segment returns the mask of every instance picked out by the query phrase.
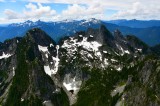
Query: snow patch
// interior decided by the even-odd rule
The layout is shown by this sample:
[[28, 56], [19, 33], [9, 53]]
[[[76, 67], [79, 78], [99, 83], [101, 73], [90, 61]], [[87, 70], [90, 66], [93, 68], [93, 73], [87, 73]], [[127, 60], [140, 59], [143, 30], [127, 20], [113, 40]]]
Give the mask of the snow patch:
[[[58, 70], [59, 60], [60, 62], [59, 56], [58, 58], [59, 45], [56, 46], [57, 52], [57, 56], [55, 57], [52, 56], [52, 58], [55, 63], [54, 66], [55, 64], [54, 69], [51, 69], [49, 65], [44, 66], [44, 69], [45, 73], [49, 75], [50, 77], [52, 74], [56, 74]], [[51, 63], [52, 66], [53, 64], [53, 62], [49, 62]], [[48, 53], [46, 57], [48, 58]]]
[[47, 100], [43, 102], [43, 105], [46, 106], [53, 106], [52, 102], [50, 101], [52, 100]]
[[123, 68], [119, 67], [118, 66], [117, 71], [121, 71], [122, 69]]
[[13, 55], [9, 54], [5, 54], [4, 51], [1, 57], [0, 55], [0, 59], [6, 58], [5, 59], [10, 57], [11, 56]]
[[59, 59], [58, 55], [59, 49], [59, 45], [56, 46], [57, 52], [57, 56], [56, 57], [52, 57], [52, 58], [55, 63], [55, 68], [54, 66], [55, 75], [57, 73], [59, 64], [60, 59]]
[[48, 58], [48, 54], [47, 53], [45, 54], [46, 58]]
[[55, 57], [52, 57], [53, 61], [55, 61], [55, 70], [54, 68], [55, 71], [55, 75], [57, 73], [58, 69], [59, 61], [60, 61], [58, 57], [59, 56]]
[[46, 52], [48, 52], [48, 48], [46, 47], [45, 47], [38, 45], [39, 51]]
[[107, 51], [103, 51], [103, 53], [109, 53]]
[[13, 76], [15, 76], [15, 68], [13, 66]]
[[109, 65], [108, 61], [109, 60], [105, 58], [104, 60], [104, 64], [108, 66]]
[[123, 51], [127, 54], [129, 54], [131, 53], [127, 50]]
[[138, 48], [135, 48], [137, 51], [142, 52], [142, 49]]
[[25, 101], [23, 100], [25, 99], [21, 98], [21, 102]]
[[45, 57], [48, 58], [49, 50], [48, 52], [48, 47], [44, 47], [39, 45], [38, 46], [39, 51], [41, 51], [45, 53]]
[[134, 57], [135, 58], [137, 58], [136, 54]]
[[52, 74], [56, 74], [55, 70], [51, 69], [50, 69], [49, 65], [45, 66], [44, 65], [44, 69], [45, 73], [49, 75], [50, 77]]
[[136, 49], [140, 52], [142, 52], [142, 49]]
[[63, 82], [63, 86], [68, 90], [66, 91], [74, 90], [75, 95], [77, 93], [78, 93], [79, 90], [81, 85], [82, 81], [78, 80], [77, 81], [75, 76], [72, 80], [72, 78], [70, 78], [70, 74], [66, 75], [66, 76]]
[[[75, 52], [77, 52], [77, 47], [82, 47], [88, 51], [93, 51], [95, 55], [101, 59], [102, 61], [101, 57], [102, 59], [102, 56], [100, 52], [99, 51], [99, 47], [103, 45], [95, 41], [88, 42], [87, 40], [88, 38], [87, 37], [83, 37], [83, 40], [80, 42], [79, 43], [77, 39], [72, 39], [74, 38], [70, 37], [70, 40], [68, 40], [64, 41], [64, 44], [60, 47], [67, 49], [67, 54], [69, 54], [69, 56], [74, 56]], [[84, 55], [83, 53], [82, 55]]]
[[113, 62], [119, 62], [117, 60], [113, 59], [110, 60]]
[[88, 53], [87, 55], [88, 57], [93, 59], [93, 56], [92, 55]]
[[90, 37], [93, 37], [93, 35], [90, 35]]
[[121, 49], [122, 54], [120, 55], [123, 56], [125, 54], [129, 54], [131, 53], [127, 50], [124, 50], [120, 45], [116, 44], [116, 46], [117, 46], [120, 51]]
[[50, 47], [54, 47], [54, 46], [51, 42]]
[[81, 35], [79, 35], [79, 37], [84, 37]]
[[43, 104], [47, 103], [49, 101], [44, 101]]

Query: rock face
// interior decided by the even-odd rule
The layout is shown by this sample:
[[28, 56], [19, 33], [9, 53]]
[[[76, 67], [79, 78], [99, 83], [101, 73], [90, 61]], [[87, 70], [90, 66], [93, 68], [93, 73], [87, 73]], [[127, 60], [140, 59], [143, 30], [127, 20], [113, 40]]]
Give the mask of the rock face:
[[160, 106], [160, 92], [159, 94], [160, 84], [159, 79], [160, 62], [151, 49], [145, 44], [134, 36], [123, 36], [120, 31], [116, 30], [113, 35], [103, 25], [98, 29], [89, 29], [85, 32], [78, 32], [73, 36], [64, 38], [57, 44], [44, 32], [37, 28], [29, 30], [23, 38], [17, 38], [0, 43], [0, 104], [7, 106], [28, 106], [33, 105], [39, 106], [43, 105], [48, 106], [67, 106], [71, 105], [76, 106], [88, 106], [125, 105], [130, 106], [134, 105], [139, 106], [139, 105], [144, 106], [149, 105]]

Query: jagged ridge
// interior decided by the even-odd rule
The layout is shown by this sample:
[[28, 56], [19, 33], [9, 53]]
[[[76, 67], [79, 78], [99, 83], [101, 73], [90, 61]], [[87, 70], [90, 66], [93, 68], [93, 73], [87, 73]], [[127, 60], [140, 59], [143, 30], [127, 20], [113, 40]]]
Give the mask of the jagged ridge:
[[[12, 55], [7, 57], [3, 56], [0, 60], [1, 66], [5, 68], [0, 69], [2, 81], [3, 82], [1, 91], [2, 95], [0, 99], [0, 104], [9, 106], [18, 105], [48, 105], [52, 104], [58, 106], [66, 106], [70, 105], [79, 106], [86, 106], [91, 105], [100, 106], [124, 104], [127, 105], [148, 105], [146, 104], [155, 105], [159, 105], [159, 93], [158, 91], [160, 82], [158, 80], [160, 67], [159, 69], [160, 62], [152, 53], [152, 49], [137, 38], [132, 36], [124, 37], [120, 31], [116, 30], [113, 36], [103, 25], [98, 29], [89, 29], [85, 32], [78, 32], [72, 37], [62, 39], [58, 45], [44, 32], [42, 30], [35, 28], [27, 32], [25, 37], [17, 41], [17, 39], [12, 43], [5, 47], [7, 52], [4, 51], [3, 46], [1, 46], [0, 51], [1, 54], [6, 53], [12, 53]], [[8, 93], [6, 89], [10, 89]], [[13, 47], [9, 45], [16, 45]], [[10, 80], [6, 83], [9, 78]]]

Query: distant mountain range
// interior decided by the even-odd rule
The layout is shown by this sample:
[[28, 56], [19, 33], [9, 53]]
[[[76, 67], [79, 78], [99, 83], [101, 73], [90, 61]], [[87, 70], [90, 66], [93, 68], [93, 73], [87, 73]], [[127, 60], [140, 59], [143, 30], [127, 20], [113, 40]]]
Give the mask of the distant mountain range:
[[120, 20], [115, 20], [107, 21], [105, 22], [115, 24], [121, 26], [125, 26], [135, 28], [146, 28], [151, 27], [160, 26], [160, 20], [147, 20], [149, 21], [143, 20], [135, 20], [137, 19], [129, 20], [122, 19]]
[[67, 20], [56, 22], [44, 22], [40, 21], [40, 20], [35, 22], [29, 21], [29, 20], [23, 23], [17, 23], [11, 24], [7, 26], [0, 26], [0, 41], [3, 42], [4, 40], [13, 38], [17, 36], [24, 36], [25, 33], [29, 30], [33, 28], [40, 28], [46, 32], [49, 35], [57, 42], [63, 37], [65, 36], [69, 36], [74, 35], [75, 32], [80, 31], [85, 31], [89, 28], [99, 28], [102, 24], [106, 26], [112, 33], [117, 29], [118, 29], [125, 35], [134, 35], [136, 36], [149, 45], [152, 46], [160, 43], [160, 21], [156, 20], [147, 21], [131, 20], [121, 20], [107, 21], [103, 21], [92, 18], [93, 19], [83, 20], [78, 20], [80, 21], [74, 20]]

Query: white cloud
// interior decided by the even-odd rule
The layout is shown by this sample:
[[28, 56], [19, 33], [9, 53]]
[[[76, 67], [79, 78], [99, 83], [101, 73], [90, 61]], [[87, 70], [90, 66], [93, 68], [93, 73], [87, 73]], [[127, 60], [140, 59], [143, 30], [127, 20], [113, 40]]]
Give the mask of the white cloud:
[[67, 19], [67, 18], [72, 19], [81, 19], [87, 17], [85, 18], [90, 18], [94, 16], [94, 17], [100, 15], [104, 14], [105, 9], [104, 9], [102, 5], [97, 3], [98, 4], [95, 4], [90, 6], [75, 4], [67, 6], [69, 7], [65, 10], [63, 10], [61, 15]]
[[18, 13], [14, 11], [9, 9], [5, 9], [4, 13], [7, 17], [7, 19], [15, 19], [19, 18], [19, 14]]
[[121, 10], [117, 13], [112, 16], [112, 18], [119, 19], [123, 19], [121, 18], [126, 19], [160, 19], [160, 14], [159, 16], [160, 12], [160, 7], [155, 5], [150, 4], [146, 5], [140, 2], [136, 2], [134, 3], [133, 3], [131, 7], [125, 10]]
[[33, 18], [31, 17], [35, 18], [46, 17], [50, 17], [56, 14], [56, 11], [51, 9], [51, 7], [47, 6], [43, 6], [43, 5], [39, 3], [36, 5], [35, 5], [31, 3], [30, 3], [27, 5], [26, 6], [27, 9], [23, 11], [25, 18]]
[[37, 5], [30, 3], [26, 5], [25, 4], [25, 8], [22, 13], [18, 13], [15, 11], [9, 9], [5, 9], [4, 14], [5, 14], [7, 19], [10, 20], [15, 20], [15, 19], [19, 20], [17, 19], [22, 20], [27, 20], [29, 19], [34, 20], [38, 19], [36, 20], [43, 18], [49, 18], [53, 17], [56, 13], [56, 11], [52, 9], [50, 8], [52, 7], [46, 6], [41, 5], [43, 4], [38, 3]]
[[[147, 0], [149, 1], [143, 0], [126, 0], [122, 2], [122, 0], [22, 0], [28, 3], [25, 7], [25, 9], [20, 13], [18, 13], [15, 11], [7, 9], [4, 11], [4, 15], [5, 13], [7, 19], [17, 20], [29, 20], [27, 19], [35, 20], [39, 19], [44, 20], [51, 20], [49, 21], [68, 19], [79, 19], [94, 18], [106, 20], [107, 19], [155, 19], [160, 19], [160, 8], [159, 3], [160, 5], [160, 0]], [[66, 8], [62, 8], [62, 11], [59, 13], [55, 13], [57, 12], [50, 7], [51, 6], [45, 6], [49, 3], [58, 3], [59, 7], [62, 4], [66, 4], [69, 6]], [[109, 10], [113, 10], [118, 12], [116, 13], [111, 16], [111, 14], [107, 14], [106, 11]], [[8, 0], [10, 1], [14, 1], [18, 2], [19, 1], [13, 0]], [[5, 0], [0, 0], [0, 1], [4, 1], [5, 3]]]
[[[61, 14], [57, 17], [60, 17], [60, 15], [64, 16], [67, 18], [81, 18], [83, 14], [84, 17], [90, 17], [90, 16], [95, 18], [95, 16], [101, 16], [97, 18], [110, 19], [118, 19], [122, 18], [131, 19], [135, 18], [140, 19], [159, 19], [160, 17], [159, 13], [160, 14], [159, 8], [160, 1], [158, 0], [125, 0], [123, 3], [122, 0], [30, 0], [31, 2], [50, 3], [51, 3], [70, 4], [67, 9], [63, 10]], [[105, 15], [105, 10], [111, 10], [109, 9], [118, 11], [117, 13], [112, 16], [108, 17], [105, 17], [109, 15]]]

